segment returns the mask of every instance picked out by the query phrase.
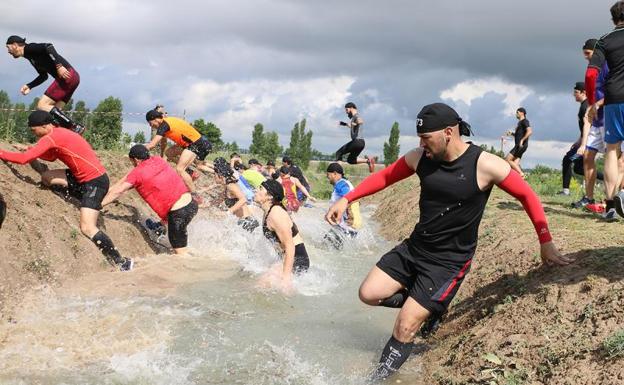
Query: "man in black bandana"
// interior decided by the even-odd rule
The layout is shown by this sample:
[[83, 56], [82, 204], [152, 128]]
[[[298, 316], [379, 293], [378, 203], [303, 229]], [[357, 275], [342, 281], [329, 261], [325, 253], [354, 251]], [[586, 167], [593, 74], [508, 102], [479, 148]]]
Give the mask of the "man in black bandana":
[[544, 212], [539, 199], [526, 182], [502, 159], [462, 140], [461, 136], [471, 135], [470, 126], [460, 118], [452, 108], [442, 103], [435, 103], [424, 107], [418, 115], [417, 132], [421, 142], [420, 147], [412, 150], [388, 167], [364, 180], [352, 191], [341, 198], [329, 209], [325, 219], [332, 225], [338, 224], [348, 206], [359, 199], [377, 192], [416, 173], [420, 181], [419, 220], [409, 238], [384, 255], [371, 270], [360, 287], [359, 296], [364, 303], [374, 306], [400, 308], [391, 337], [383, 350], [379, 364], [372, 375], [372, 379], [382, 379], [396, 372], [407, 359], [413, 348], [413, 341], [419, 328], [424, 335], [421, 325], [432, 325], [446, 310], [470, 268], [477, 244], [479, 224], [492, 188], [495, 184], [519, 200], [533, 223], [539, 239], [542, 261], [547, 264], [566, 265], [573, 261], [561, 255], [552, 241]]
[[29, 94], [32, 89], [47, 80], [49, 74], [55, 79], [39, 100], [37, 108], [50, 113], [59, 125], [80, 134], [84, 133], [84, 127], [74, 122], [61, 111], [71, 98], [80, 83], [80, 76], [67, 60], [57, 53], [53, 45], [49, 43], [27, 43], [25, 38], [13, 35], [7, 39], [6, 46], [9, 54], [15, 58], [23, 57], [29, 61], [39, 74], [34, 80], [20, 88], [20, 92], [24, 95]]

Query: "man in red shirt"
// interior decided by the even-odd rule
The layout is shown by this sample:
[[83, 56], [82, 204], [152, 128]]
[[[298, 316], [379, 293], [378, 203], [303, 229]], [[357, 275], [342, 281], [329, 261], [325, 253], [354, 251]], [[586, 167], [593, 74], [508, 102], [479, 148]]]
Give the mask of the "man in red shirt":
[[[28, 116], [28, 125], [36, 136], [40, 138], [36, 144], [22, 153], [14, 152], [0, 151], [0, 160], [21, 164], [33, 162], [33, 168], [40, 172], [43, 184], [52, 187], [61, 187], [66, 189], [66, 193], [80, 200], [80, 228], [82, 233], [92, 240], [110, 262], [116, 264], [123, 271], [131, 270], [133, 266], [132, 259], [122, 257], [109, 237], [96, 226], [102, 200], [108, 191], [109, 185], [109, 180], [106, 172], [89, 143], [77, 133], [58, 127], [49, 112], [38, 110]], [[68, 166], [68, 169], [61, 169], [47, 170], [47, 167], [38, 164], [37, 159], [48, 161], [59, 160]]]
[[129, 157], [135, 168], [124, 177], [112, 186], [110, 190], [103, 200], [101, 205], [105, 206], [113, 202], [130, 189], [135, 188], [139, 194], [159, 216], [163, 222], [168, 223], [168, 236], [170, 243], [176, 254], [185, 253], [188, 240], [187, 226], [198, 211], [198, 205], [192, 198], [188, 188], [178, 173], [163, 159], [157, 156], [150, 156], [149, 151], [145, 145], [138, 144], [130, 148]]

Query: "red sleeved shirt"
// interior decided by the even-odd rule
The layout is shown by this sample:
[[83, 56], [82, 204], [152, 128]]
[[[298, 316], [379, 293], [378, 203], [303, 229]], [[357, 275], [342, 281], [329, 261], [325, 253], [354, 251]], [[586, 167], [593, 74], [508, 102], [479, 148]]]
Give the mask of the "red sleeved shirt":
[[169, 212], [171, 208], [180, 198], [184, 193], [189, 192], [188, 188], [182, 179], [172, 167], [163, 159], [157, 156], [153, 156], [142, 162], [127, 175], [126, 182], [134, 186], [139, 194], [157, 214], [160, 218], [166, 221]]
[[21, 164], [25, 164], [39, 158], [48, 161], [54, 161], [58, 159], [66, 165], [79, 183], [87, 182], [96, 178], [106, 173], [106, 170], [97, 157], [95, 152], [87, 141], [79, 135], [68, 129], [57, 127], [53, 127], [52, 132], [40, 138], [35, 145], [24, 152], [14, 152], [0, 151], [0, 159], [11, 162]]

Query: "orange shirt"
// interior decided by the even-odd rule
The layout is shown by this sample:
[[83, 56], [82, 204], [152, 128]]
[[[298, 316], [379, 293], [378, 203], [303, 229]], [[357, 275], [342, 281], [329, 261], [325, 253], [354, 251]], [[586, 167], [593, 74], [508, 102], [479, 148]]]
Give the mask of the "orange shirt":
[[201, 138], [201, 134], [191, 125], [182, 119], [173, 117], [165, 117], [163, 123], [157, 128], [157, 135], [163, 136], [171, 140], [182, 147], [187, 147], [192, 143]]

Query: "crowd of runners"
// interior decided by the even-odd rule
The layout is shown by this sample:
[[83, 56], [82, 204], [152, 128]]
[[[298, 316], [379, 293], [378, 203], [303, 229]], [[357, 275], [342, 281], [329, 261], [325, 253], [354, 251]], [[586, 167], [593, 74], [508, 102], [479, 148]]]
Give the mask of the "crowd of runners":
[[[520, 161], [528, 146], [532, 130], [524, 107], [515, 111], [519, 123], [514, 131], [515, 146], [504, 160], [461, 138], [472, 135], [471, 127], [447, 104], [435, 103], [424, 106], [417, 115], [416, 128], [421, 144], [387, 167], [375, 173], [375, 157], [359, 157], [365, 146], [361, 131], [364, 123], [355, 104], [350, 102], [344, 106], [349, 122], [340, 121], [339, 125], [349, 128], [351, 140], [337, 151], [336, 160], [326, 168], [327, 181], [334, 186], [330, 207], [325, 218], [332, 227], [324, 239], [339, 251], [347, 238], [356, 238], [362, 223], [358, 201], [416, 173], [420, 182], [419, 219], [411, 235], [383, 256], [371, 270], [360, 286], [359, 297], [367, 305], [400, 308], [390, 337], [382, 352], [379, 364], [371, 375], [373, 379], [382, 379], [396, 372], [409, 357], [417, 334], [426, 335], [435, 329], [470, 269], [477, 245], [479, 225], [493, 186], [497, 186], [521, 202], [535, 229], [543, 262], [550, 265], [566, 265], [574, 261], [559, 252], [553, 241], [540, 200], [525, 180]], [[150, 143], [133, 145], [128, 154], [133, 166], [124, 177], [110, 185], [107, 173], [91, 146], [81, 135], [86, 128], [67, 117], [62, 110], [79, 84], [79, 73], [49, 44], [26, 43], [24, 38], [12, 36], [7, 39], [7, 51], [16, 58], [27, 57], [40, 75], [20, 90], [24, 95], [51, 76], [55, 79], [39, 102], [38, 110], [29, 115], [28, 125], [39, 140], [31, 147], [17, 146], [18, 152], [0, 151], [0, 160], [23, 164], [29, 163], [41, 176], [41, 182], [52, 190], [75, 197], [80, 201], [80, 229], [101, 251], [111, 263], [126, 271], [133, 268], [133, 260], [123, 257], [108, 235], [96, 226], [100, 210], [134, 188], [159, 217], [149, 225], [166, 234], [175, 253], [185, 253], [188, 245], [187, 227], [205, 203], [195, 183], [197, 178], [211, 175], [222, 190], [223, 210], [234, 216], [242, 230], [252, 233], [259, 231], [279, 250], [281, 261], [274, 266], [284, 288], [290, 288], [294, 274], [303, 274], [315, 260], [308, 255], [303, 237], [291, 215], [315, 201], [312, 187], [299, 167], [285, 156], [280, 167], [270, 158], [265, 164], [254, 158], [245, 163], [238, 154], [207, 160], [213, 147], [207, 138], [182, 119], [167, 116], [161, 105], [147, 112], [146, 119], [154, 134]], [[578, 116], [580, 136], [563, 159], [563, 194], [568, 195], [572, 170], [584, 176], [584, 197], [572, 205], [600, 212], [593, 195], [596, 179], [604, 180], [605, 195], [604, 218], [611, 221], [624, 214], [622, 142], [624, 138], [624, 1], [618, 1], [610, 9], [615, 29], [599, 39], [587, 39], [581, 49], [589, 63], [584, 82], [572, 82], [575, 100], [581, 105]], [[356, 187], [346, 178], [342, 160], [345, 155], [349, 164], [367, 164], [371, 174]], [[596, 170], [596, 153], [605, 153], [604, 176]], [[43, 161], [62, 161], [68, 169], [50, 169]], [[0, 199], [1, 226], [5, 210], [4, 200]], [[175, 144], [167, 148], [168, 140]]]

